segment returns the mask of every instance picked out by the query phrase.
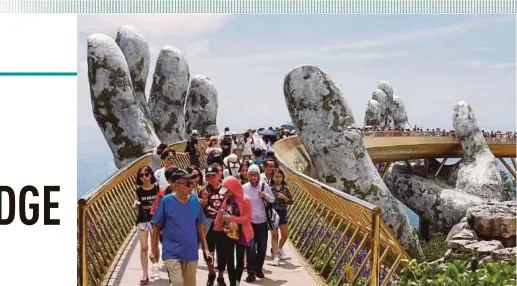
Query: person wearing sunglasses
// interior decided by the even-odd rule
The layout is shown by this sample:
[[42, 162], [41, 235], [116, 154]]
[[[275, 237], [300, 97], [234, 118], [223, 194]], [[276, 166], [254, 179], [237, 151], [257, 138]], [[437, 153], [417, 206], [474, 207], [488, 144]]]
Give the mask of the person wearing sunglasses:
[[[136, 181], [137, 188], [135, 192], [135, 201], [133, 205], [136, 212], [137, 210], [136, 224], [138, 228], [138, 232], [140, 245], [140, 257], [143, 274], [142, 278], [140, 281], [140, 285], [144, 285], [149, 283], [148, 262], [148, 254], [149, 235], [152, 229], [151, 222], [151, 207], [159, 190], [153, 175], [153, 171], [149, 165], [143, 165], [138, 169]], [[157, 275], [156, 267], [153, 264], [152, 272], [152, 276], [154, 279]]]
[[155, 177], [159, 184], [160, 189], [164, 189], [168, 187], [169, 185], [165, 176], [165, 172], [167, 168], [175, 166], [176, 152], [175, 150], [166, 148], [161, 154], [161, 158], [164, 164], [164, 167], [157, 170], [154, 174]]
[[188, 173], [193, 175], [192, 181], [193, 183], [193, 188], [192, 192], [195, 196], [199, 196], [199, 192], [204, 188], [204, 184], [203, 177], [202, 173], [199, 167], [195, 165], [192, 165], [188, 167], [187, 166], [186, 170]]
[[196, 278], [197, 266], [199, 258], [198, 251], [198, 238], [201, 243], [207, 260], [211, 261], [212, 257], [208, 249], [204, 224], [206, 218], [197, 198], [191, 194], [193, 184], [191, 180], [193, 176], [185, 171], [180, 169], [175, 172], [171, 177], [173, 192], [165, 196], [160, 202], [152, 219], [153, 227], [152, 237], [151, 241], [152, 253], [154, 257], [158, 257], [159, 232], [163, 229], [162, 257], [169, 276], [170, 285], [196, 286]]

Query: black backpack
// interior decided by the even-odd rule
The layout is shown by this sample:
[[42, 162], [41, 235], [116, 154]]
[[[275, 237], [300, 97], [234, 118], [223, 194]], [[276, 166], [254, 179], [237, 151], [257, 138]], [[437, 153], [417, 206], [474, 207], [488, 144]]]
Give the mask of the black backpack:
[[196, 154], [196, 151], [194, 145], [192, 143], [193, 139], [192, 138], [188, 140], [186, 144], [185, 151], [187, 153], [192, 155]]

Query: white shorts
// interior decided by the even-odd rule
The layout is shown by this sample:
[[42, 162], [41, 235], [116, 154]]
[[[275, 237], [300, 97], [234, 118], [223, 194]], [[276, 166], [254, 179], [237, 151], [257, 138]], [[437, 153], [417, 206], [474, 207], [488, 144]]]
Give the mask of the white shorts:
[[138, 223], [137, 226], [139, 230], [143, 231], [147, 231], [151, 232], [152, 228], [152, 226], [151, 222], [145, 222], [141, 223]]

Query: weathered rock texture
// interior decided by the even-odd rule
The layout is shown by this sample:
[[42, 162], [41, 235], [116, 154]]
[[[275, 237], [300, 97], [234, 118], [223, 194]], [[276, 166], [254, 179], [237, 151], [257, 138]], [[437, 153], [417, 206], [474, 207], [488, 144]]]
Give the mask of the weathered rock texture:
[[134, 95], [142, 111], [147, 119], [150, 120], [150, 114], [145, 93], [145, 88], [149, 70], [150, 58], [150, 54], [148, 44], [147, 42], [137, 29], [131, 26], [126, 25], [119, 29], [116, 36], [116, 42], [123, 53], [128, 66], [133, 86]]
[[410, 129], [411, 127], [409, 123], [408, 118], [406, 111], [405, 106], [401, 98], [395, 95], [393, 97], [393, 115], [394, 127], [397, 129]]
[[[473, 112], [469, 105], [464, 102], [460, 102], [454, 107], [453, 118], [453, 124], [456, 134], [462, 145], [464, 155], [460, 163], [454, 166], [450, 166], [445, 174], [447, 182], [456, 184], [450, 186], [425, 178], [413, 173], [401, 164], [395, 164], [386, 177], [386, 183], [395, 197], [415, 212], [430, 222], [432, 230], [446, 233], [466, 215], [467, 208], [481, 204], [486, 200], [504, 200], [506, 195], [503, 189], [500, 175], [495, 159], [478, 128]], [[438, 162], [434, 162], [435, 168]]]
[[214, 135], [219, 134], [216, 121], [217, 120], [218, 100], [218, 96], [217, 91], [210, 79], [205, 76], [200, 75], [196, 75], [191, 78], [190, 85], [186, 100], [185, 109], [185, 129], [188, 135], [193, 130], [197, 130], [202, 135], [209, 134]]
[[515, 240], [517, 228], [516, 227], [516, 208], [517, 206], [515, 201], [507, 201], [503, 202], [487, 202], [477, 206], [468, 209], [466, 216], [469, 224], [476, 233], [481, 237], [489, 240], [490, 238], [502, 240], [506, 246], [515, 246]]
[[374, 91], [372, 95], [372, 99], [368, 102], [365, 115], [365, 120], [364, 125], [376, 127], [384, 130], [396, 128], [408, 129], [411, 128], [408, 119], [405, 107], [401, 98], [393, 94], [393, 89], [391, 84], [386, 81], [381, 81], [378, 86]]
[[177, 49], [173, 47], [169, 46], [162, 48], [158, 57], [153, 77], [153, 81], [150, 93], [149, 106], [152, 121], [158, 137], [164, 143], [171, 144], [186, 139], [184, 112], [184, 105], [190, 78], [189, 67], [181, 52]]
[[470, 105], [463, 101], [459, 101], [455, 106], [452, 118], [456, 136], [461, 143], [464, 153], [462, 163], [459, 169], [456, 185], [456, 188], [461, 189], [467, 193], [479, 196], [483, 198], [501, 201], [504, 200], [503, 186], [500, 173], [494, 156], [491, 152], [479, 128], [472, 109]]
[[87, 58], [90, 89], [93, 113], [96, 120], [114, 156], [116, 166], [120, 168], [142, 154], [144, 150], [154, 147], [160, 143], [150, 124], [146, 119], [133, 92], [133, 87], [127, 63], [121, 50], [112, 38], [103, 34], [95, 34], [88, 37]]
[[422, 257], [422, 252], [417, 236], [400, 204], [391, 194], [382, 180], [365, 149], [360, 130], [356, 126], [351, 110], [341, 93], [329, 76], [315, 66], [300, 66], [293, 69], [284, 79], [284, 95], [291, 118], [296, 128], [297, 132], [315, 167], [318, 179], [322, 182], [362, 199], [382, 207], [382, 219], [401, 243], [413, 257], [418, 258]]

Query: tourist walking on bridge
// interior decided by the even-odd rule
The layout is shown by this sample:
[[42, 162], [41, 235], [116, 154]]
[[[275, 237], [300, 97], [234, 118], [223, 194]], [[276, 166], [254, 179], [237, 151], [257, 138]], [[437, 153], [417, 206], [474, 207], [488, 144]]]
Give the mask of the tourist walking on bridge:
[[248, 176], [249, 182], [243, 186], [244, 193], [250, 197], [252, 204], [252, 225], [254, 233], [254, 239], [250, 242], [247, 253], [247, 260], [248, 276], [246, 279], [247, 282], [252, 282], [256, 280], [256, 277], [260, 278], [264, 278], [263, 269], [267, 248], [268, 232], [268, 219], [266, 211], [266, 202], [273, 203], [274, 201], [274, 197], [268, 185], [260, 180], [260, 170], [258, 166], [254, 164], [248, 168]]
[[273, 206], [279, 218], [279, 227], [281, 236], [279, 241], [278, 229], [271, 229], [273, 261], [273, 265], [279, 265], [279, 260], [285, 260], [286, 256], [283, 250], [283, 247], [287, 240], [288, 236], [288, 227], [287, 229], [288, 219], [287, 206], [293, 203], [292, 195], [287, 187], [284, 174], [282, 170], [277, 168], [272, 171], [272, 180], [271, 189], [275, 199]]
[[221, 194], [226, 196], [217, 214], [214, 227], [214, 230], [224, 232], [221, 243], [229, 278], [230, 286], [236, 286], [240, 283], [244, 268], [244, 258], [247, 247], [254, 236], [253, 229], [251, 224], [252, 206], [250, 198], [244, 194], [241, 184], [237, 178], [231, 176], [224, 179], [222, 183]]
[[222, 161], [221, 157], [222, 151], [221, 147], [218, 144], [218, 140], [216, 136], [212, 136], [209, 141], [208, 146], [205, 152], [207, 155], [207, 166], [208, 166], [214, 163], [221, 163]]
[[223, 178], [230, 176], [238, 177], [239, 175], [239, 171], [240, 165], [238, 157], [236, 154], [230, 154], [230, 155], [225, 158], [224, 158], [223, 162], [224, 168], [223, 174]]
[[251, 137], [249, 132], [245, 132], [244, 135], [243, 139], [241, 140], [242, 150], [241, 155], [243, 160], [250, 160], [253, 154], [253, 140]]
[[206, 219], [197, 197], [191, 195], [192, 185], [192, 175], [183, 170], [178, 170], [172, 175], [171, 182], [172, 180], [173, 193], [165, 196], [160, 202], [152, 219], [153, 226], [152, 239], [152, 252], [154, 257], [158, 257], [158, 234], [162, 228], [164, 234], [162, 246], [162, 257], [168, 273], [171, 286], [196, 286], [196, 276], [198, 260], [198, 241], [201, 242], [204, 251], [205, 259], [212, 260], [205, 237], [204, 223]]
[[152, 170], [156, 170], [160, 169], [162, 164], [162, 160], [161, 155], [163, 151], [167, 148], [167, 145], [163, 143], [161, 143], [153, 150], [151, 162], [150, 166]]
[[193, 189], [192, 194], [196, 195], [194, 196], [199, 196], [199, 191], [200, 191], [204, 188], [204, 184], [203, 175], [199, 167], [194, 165], [192, 165], [188, 167], [187, 166], [186, 170], [188, 173], [193, 175], [192, 181], [193, 185]]
[[[153, 175], [153, 171], [150, 166], [146, 165], [140, 167], [137, 173], [136, 184], [138, 186], [135, 192], [135, 201], [133, 206], [137, 212], [136, 224], [138, 228], [138, 233], [140, 245], [140, 258], [143, 274], [140, 284], [143, 285], [149, 283], [148, 266], [148, 257], [149, 253], [148, 249], [149, 241], [149, 234], [152, 230], [151, 221], [151, 207], [155, 199], [158, 192], [158, 186], [156, 185], [156, 181]], [[153, 268], [152, 276], [155, 277], [156, 273], [154, 272], [155, 268]]]
[[200, 145], [198, 144], [198, 140], [197, 138], [198, 132], [197, 130], [193, 130], [191, 134], [191, 136], [186, 143], [185, 152], [189, 154], [189, 158], [190, 162], [191, 165], [200, 166], [199, 158], [200, 150]]
[[[205, 170], [206, 187], [200, 191], [200, 197], [201, 205], [207, 218], [205, 226], [207, 232], [206, 237], [208, 248], [213, 258], [215, 250], [217, 253], [217, 265], [218, 270], [217, 281], [219, 285], [225, 285], [223, 274], [225, 270], [225, 266], [224, 253], [222, 253], [224, 245], [220, 244], [225, 233], [214, 230], [214, 222], [224, 199], [224, 195], [219, 194], [221, 187], [220, 176], [220, 172], [216, 164], [212, 164]], [[206, 285], [209, 286], [213, 286], [216, 278], [214, 263], [205, 257], [205, 261], [207, 265], [209, 273]]]
[[165, 170], [169, 167], [171, 167], [175, 165], [176, 153], [176, 151], [172, 149], [166, 149], [162, 152], [161, 156], [161, 160], [162, 159], [164, 163], [164, 167], [159, 169], [155, 171], [154, 175], [155, 177], [158, 182], [160, 189], [164, 189], [169, 186], [169, 184], [166, 179], [165, 176]]

